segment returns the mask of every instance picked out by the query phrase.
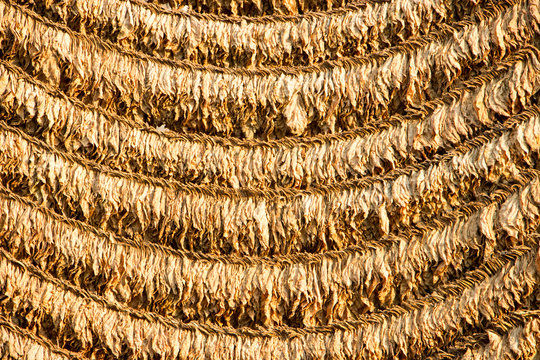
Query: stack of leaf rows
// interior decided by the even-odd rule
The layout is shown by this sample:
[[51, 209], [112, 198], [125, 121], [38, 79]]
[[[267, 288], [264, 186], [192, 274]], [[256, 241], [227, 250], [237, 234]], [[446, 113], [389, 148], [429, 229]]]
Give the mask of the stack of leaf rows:
[[540, 49], [540, 0], [201, 0], [0, 0], [0, 358], [10, 359], [538, 359], [540, 345]]

